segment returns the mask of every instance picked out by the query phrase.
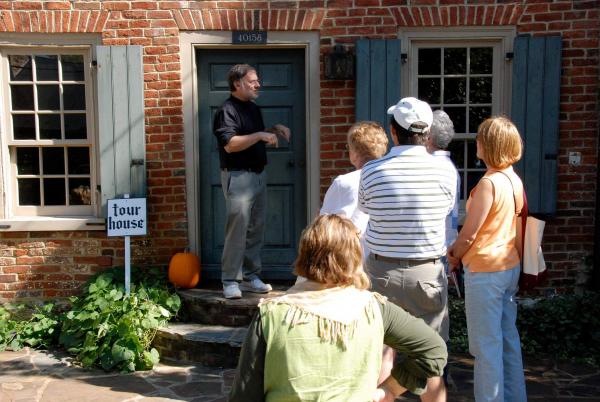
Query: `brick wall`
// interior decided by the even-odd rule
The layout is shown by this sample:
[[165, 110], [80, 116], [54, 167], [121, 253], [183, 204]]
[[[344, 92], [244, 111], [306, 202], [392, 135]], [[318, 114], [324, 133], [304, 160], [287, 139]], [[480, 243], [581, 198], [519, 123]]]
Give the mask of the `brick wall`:
[[[134, 264], [167, 264], [171, 255], [187, 245], [187, 230], [184, 147], [179, 32], [183, 30], [319, 30], [321, 55], [329, 52], [335, 44], [353, 45], [357, 38], [395, 38], [399, 27], [517, 26], [517, 32], [538, 35], [557, 33], [563, 34], [563, 74], [561, 92], [558, 213], [548, 224], [544, 244], [546, 256], [551, 264], [551, 279], [549, 285], [563, 291], [584, 280], [592, 262], [598, 130], [599, 1], [497, 0], [410, 0], [184, 1], [75, 1], [0, 1], [0, 32], [75, 33], [97, 33], [106, 45], [136, 44], [144, 46], [144, 69], [149, 212], [149, 236], [135, 243]], [[102, 232], [14, 232], [0, 234], [0, 300], [61, 297], [73, 294], [88, 276], [105, 267], [122, 264], [122, 239], [107, 239]], [[333, 177], [351, 169], [344, 147], [346, 131], [354, 121], [354, 81], [321, 80], [321, 192], [325, 190]], [[582, 152], [582, 164], [577, 167], [568, 166], [568, 151]]]

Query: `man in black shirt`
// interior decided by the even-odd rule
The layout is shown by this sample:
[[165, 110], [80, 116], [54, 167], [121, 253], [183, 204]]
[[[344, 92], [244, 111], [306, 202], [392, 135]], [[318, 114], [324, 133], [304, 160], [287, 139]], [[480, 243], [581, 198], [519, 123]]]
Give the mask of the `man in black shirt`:
[[261, 111], [253, 101], [257, 98], [260, 85], [256, 71], [253, 67], [246, 64], [239, 64], [232, 67], [228, 75], [231, 96], [224, 103], [215, 115], [213, 129], [219, 148], [222, 187], [226, 202], [226, 217], [224, 247], [221, 261], [223, 290], [225, 298], [241, 298], [241, 290], [259, 293], [267, 293], [272, 289], [270, 285], [262, 282], [258, 275], [261, 270], [260, 252], [263, 244], [266, 213], [266, 177], [264, 168], [267, 163], [266, 145], [278, 146], [278, 135], [289, 141], [290, 131], [287, 127], [279, 124], [269, 129], [265, 129]]

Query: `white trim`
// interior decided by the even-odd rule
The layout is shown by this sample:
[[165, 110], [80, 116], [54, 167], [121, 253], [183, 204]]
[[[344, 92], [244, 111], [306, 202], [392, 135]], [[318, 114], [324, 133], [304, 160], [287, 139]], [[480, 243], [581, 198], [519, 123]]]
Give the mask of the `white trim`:
[[11, 219], [4, 219], [0, 220], [0, 232], [25, 231], [65, 231], [92, 230], [96, 231], [100, 230], [105, 231], [105, 221], [103, 218], [81, 217], [16, 217]]
[[[410, 78], [413, 74], [413, 43], [435, 43], [440, 46], [445, 46], [449, 44], [464, 45], [487, 42], [498, 44], [499, 57], [495, 57], [494, 71], [500, 71], [499, 76], [494, 78], [494, 89], [498, 98], [498, 106], [492, 110], [493, 114], [504, 114], [509, 115], [510, 109], [511, 85], [512, 74], [510, 61], [505, 60], [505, 53], [513, 51], [513, 44], [516, 33], [516, 27], [487, 27], [483, 29], [479, 27], [465, 27], [439, 28], [425, 27], [427, 28], [399, 29], [399, 36], [401, 43], [401, 52], [407, 54], [409, 60], [402, 70], [401, 85], [402, 96], [411, 96], [411, 82]], [[501, 81], [501, 85], [495, 81]]]
[[[408, 59], [402, 69], [401, 78], [401, 90], [402, 96], [416, 96], [417, 90], [416, 70], [417, 66], [417, 47], [468, 47], [481, 44], [493, 47], [494, 54], [492, 82], [492, 115], [509, 115], [512, 84], [512, 65], [510, 60], [506, 60], [506, 53], [513, 51], [513, 45], [516, 34], [516, 27], [455, 27], [425, 27], [419, 28], [399, 29], [399, 37], [401, 41], [401, 53], [406, 54]], [[463, 224], [465, 213], [465, 201], [469, 194], [463, 194], [464, 199], [461, 203], [459, 222]], [[457, 135], [457, 139], [465, 139], [474, 138], [474, 135]], [[464, 174], [461, 178], [463, 187], [467, 185]], [[477, 170], [459, 167], [462, 172]], [[466, 146], [464, 158], [468, 158]]]
[[[197, 47], [220, 45], [231, 49], [240, 48], [248, 49], [250, 47], [231, 45], [232, 31], [204, 31], [200, 32], [180, 32], [180, 39], [184, 125], [188, 234], [190, 251], [200, 254], [199, 203], [198, 196], [199, 176], [199, 166], [198, 153], [199, 145], [197, 77], [195, 51]], [[274, 32], [268, 32], [268, 44], [259, 47], [268, 49], [298, 47], [305, 48], [306, 138], [306, 182], [307, 199], [306, 206], [307, 218], [316, 215], [319, 209], [320, 195], [320, 88], [319, 39], [318, 32]]]

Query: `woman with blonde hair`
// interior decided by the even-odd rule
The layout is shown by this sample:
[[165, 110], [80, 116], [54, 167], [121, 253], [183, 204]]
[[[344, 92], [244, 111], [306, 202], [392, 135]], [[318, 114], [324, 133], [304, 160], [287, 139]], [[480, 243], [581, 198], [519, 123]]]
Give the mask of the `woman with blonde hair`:
[[[357, 170], [337, 176], [326, 191], [321, 210], [321, 214], [338, 214], [348, 218], [356, 225], [362, 236], [367, 228], [370, 216], [358, 209], [358, 187], [360, 180], [360, 172], [364, 164], [374, 159], [379, 159], [387, 152], [388, 140], [384, 129], [379, 124], [372, 121], [360, 121], [348, 129], [347, 145], [349, 158], [352, 165]], [[363, 244], [363, 252], [367, 251]]]
[[[345, 402], [384, 401], [391, 402], [407, 389], [418, 394], [423, 393], [427, 378], [440, 375], [447, 360], [446, 348], [443, 340], [421, 320], [415, 318], [380, 295], [369, 291], [370, 282], [362, 267], [362, 254], [356, 228], [351, 221], [338, 215], [332, 214], [320, 216], [302, 232], [298, 257], [295, 263], [295, 273], [308, 279], [289, 289], [285, 295], [261, 300], [257, 314], [251, 324], [241, 352], [239, 364], [230, 395], [230, 401], [336, 401]], [[382, 346], [384, 342], [401, 352], [406, 358], [394, 367], [391, 374], [378, 389], [377, 382], [381, 360]]]
[[466, 219], [457, 239], [448, 250], [448, 258], [451, 266], [456, 269], [461, 261], [464, 267], [465, 303], [470, 353], [475, 357], [474, 376], [475, 401], [519, 402], [527, 401], [519, 336], [516, 326], [517, 307], [515, 299], [520, 271], [520, 251], [515, 243], [517, 219], [523, 205], [523, 184], [511, 166], [522, 157], [522, 140], [515, 125], [506, 117], [494, 117], [486, 120], [479, 126], [476, 138], [477, 157], [485, 162], [487, 171], [471, 193], [467, 202]]

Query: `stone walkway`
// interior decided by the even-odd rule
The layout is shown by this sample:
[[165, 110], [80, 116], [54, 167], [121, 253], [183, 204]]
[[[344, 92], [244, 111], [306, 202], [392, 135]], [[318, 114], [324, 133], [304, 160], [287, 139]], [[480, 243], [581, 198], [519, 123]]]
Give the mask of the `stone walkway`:
[[[66, 354], [25, 349], [18, 352], [0, 352], [0, 402], [76, 402], [99, 401], [104, 402], [163, 401], [225, 402], [234, 374], [233, 369], [213, 369], [192, 365], [161, 364], [152, 371], [129, 374], [106, 373], [100, 370], [86, 370], [73, 365]], [[526, 360], [526, 370], [528, 397], [530, 401], [600, 401], [600, 370], [582, 365], [556, 364], [548, 360]], [[472, 378], [473, 362], [471, 358], [464, 356], [451, 356], [451, 384], [448, 400], [452, 402], [472, 401]], [[412, 396], [398, 399], [404, 401], [419, 400]]]

